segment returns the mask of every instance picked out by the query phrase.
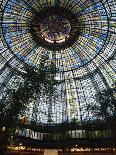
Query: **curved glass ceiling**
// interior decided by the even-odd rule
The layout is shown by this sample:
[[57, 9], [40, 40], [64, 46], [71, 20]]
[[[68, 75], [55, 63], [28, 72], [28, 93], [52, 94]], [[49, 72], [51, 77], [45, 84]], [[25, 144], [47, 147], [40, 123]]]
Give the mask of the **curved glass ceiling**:
[[[50, 110], [52, 121], [54, 123], [59, 123], [67, 121], [71, 122], [71, 119], [76, 117], [78, 121], [86, 120], [92, 118], [92, 114], [85, 110], [88, 103], [93, 104], [97, 104], [96, 95], [98, 92], [113, 86], [116, 81], [116, 8], [116, 4], [115, 0], [44, 0], [2, 0], [0, 3], [0, 35], [1, 33], [0, 42], [0, 100], [4, 97], [7, 92], [7, 88], [12, 87], [15, 89], [22, 81], [19, 73], [23, 71], [23, 66], [25, 63], [31, 66], [39, 66], [41, 55], [49, 55], [49, 61], [55, 62], [56, 66], [59, 70], [57, 77], [60, 80], [65, 80], [65, 83], [61, 84], [58, 89], [60, 93], [60, 101], [58, 102], [54, 100], [50, 108], [46, 102], [40, 102], [36, 101], [35, 108], [31, 102], [30, 109], [31, 113], [30, 118], [40, 123], [47, 123]], [[55, 19], [61, 17], [57, 22], [52, 19], [55, 15]], [[62, 24], [59, 22], [63, 17]], [[15, 74], [18, 70], [19, 75]], [[36, 112], [37, 117], [34, 116]], [[57, 24], [57, 28], [54, 26]], [[29, 118], [28, 111], [27, 113]]]

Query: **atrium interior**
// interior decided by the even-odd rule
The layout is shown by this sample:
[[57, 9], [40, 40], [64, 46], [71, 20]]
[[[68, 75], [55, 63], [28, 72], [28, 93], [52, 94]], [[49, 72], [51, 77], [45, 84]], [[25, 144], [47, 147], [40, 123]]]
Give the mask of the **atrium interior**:
[[108, 155], [116, 155], [116, 1], [114, 0], [0, 0], [0, 151], [10, 155], [22, 154], [55, 155], [71, 155], [75, 154], [84, 155]]

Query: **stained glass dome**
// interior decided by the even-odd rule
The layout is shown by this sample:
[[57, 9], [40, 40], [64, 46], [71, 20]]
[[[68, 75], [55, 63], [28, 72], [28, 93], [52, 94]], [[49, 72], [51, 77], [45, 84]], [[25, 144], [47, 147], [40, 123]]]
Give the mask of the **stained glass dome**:
[[[56, 78], [60, 80], [64, 80], [65, 82], [58, 86], [58, 90], [60, 94], [60, 101], [56, 101], [55, 98], [50, 108], [46, 102], [40, 102], [36, 101], [36, 104], [31, 103], [29, 109], [26, 114], [30, 120], [34, 120], [39, 123], [48, 123], [49, 112], [51, 116], [51, 123], [71, 122], [72, 119], [76, 118], [77, 123], [86, 120], [93, 119], [92, 113], [87, 112], [86, 108], [88, 104], [97, 104], [96, 94], [101, 91], [113, 87], [116, 81], [116, 4], [115, 0], [43, 0], [2, 0], [0, 3], [0, 72], [0, 100], [4, 97], [7, 92], [7, 88], [11, 87], [15, 89], [19, 86], [22, 81], [20, 74], [23, 70], [24, 63], [32, 67], [39, 67], [41, 55], [48, 55], [49, 60], [54, 62], [59, 71], [57, 74]], [[16, 72], [20, 73], [17, 75]]]

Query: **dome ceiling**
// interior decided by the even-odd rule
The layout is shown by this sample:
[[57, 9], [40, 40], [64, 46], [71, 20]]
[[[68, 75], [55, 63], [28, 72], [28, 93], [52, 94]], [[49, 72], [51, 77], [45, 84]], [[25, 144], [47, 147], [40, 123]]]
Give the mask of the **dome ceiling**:
[[[53, 102], [53, 104], [51, 108], [53, 120], [52, 121], [56, 123], [60, 123], [63, 121], [70, 120], [76, 116], [80, 122], [81, 119], [87, 119], [93, 115], [89, 114], [85, 110], [88, 103], [97, 104], [96, 97], [97, 92], [98, 92], [113, 86], [116, 81], [116, 31], [116, 4], [115, 0], [43, 0], [4, 0], [0, 2], [0, 20], [1, 18], [0, 32], [1, 36], [0, 41], [0, 83], [1, 99], [4, 96], [8, 86], [16, 87], [21, 82], [21, 78], [14, 73], [18, 71], [19, 73], [23, 71], [23, 65], [26, 64], [37, 67], [39, 66], [41, 55], [48, 55], [50, 61], [55, 62], [56, 66], [59, 70], [58, 77], [61, 80], [65, 80], [65, 83], [58, 87], [61, 93], [61, 99], [60, 103]], [[48, 112], [48, 107], [46, 103], [41, 103], [37, 111], [38, 115], [38, 121], [47, 123], [48, 116], [44, 111]], [[69, 78], [71, 82], [67, 82]]]

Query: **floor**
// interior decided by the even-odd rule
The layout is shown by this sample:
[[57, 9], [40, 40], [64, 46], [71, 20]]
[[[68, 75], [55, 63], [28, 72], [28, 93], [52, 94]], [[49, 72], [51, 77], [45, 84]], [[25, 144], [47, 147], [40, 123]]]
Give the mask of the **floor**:
[[[94, 152], [64, 152], [66, 153], [63, 152], [58, 154], [59, 155], [116, 155], [116, 152], [108, 152], [110, 153], [106, 152], [98, 152], [100, 153]], [[42, 152], [15, 152], [17, 151], [11, 153], [7, 153], [7, 155], [44, 155], [44, 153]]]

